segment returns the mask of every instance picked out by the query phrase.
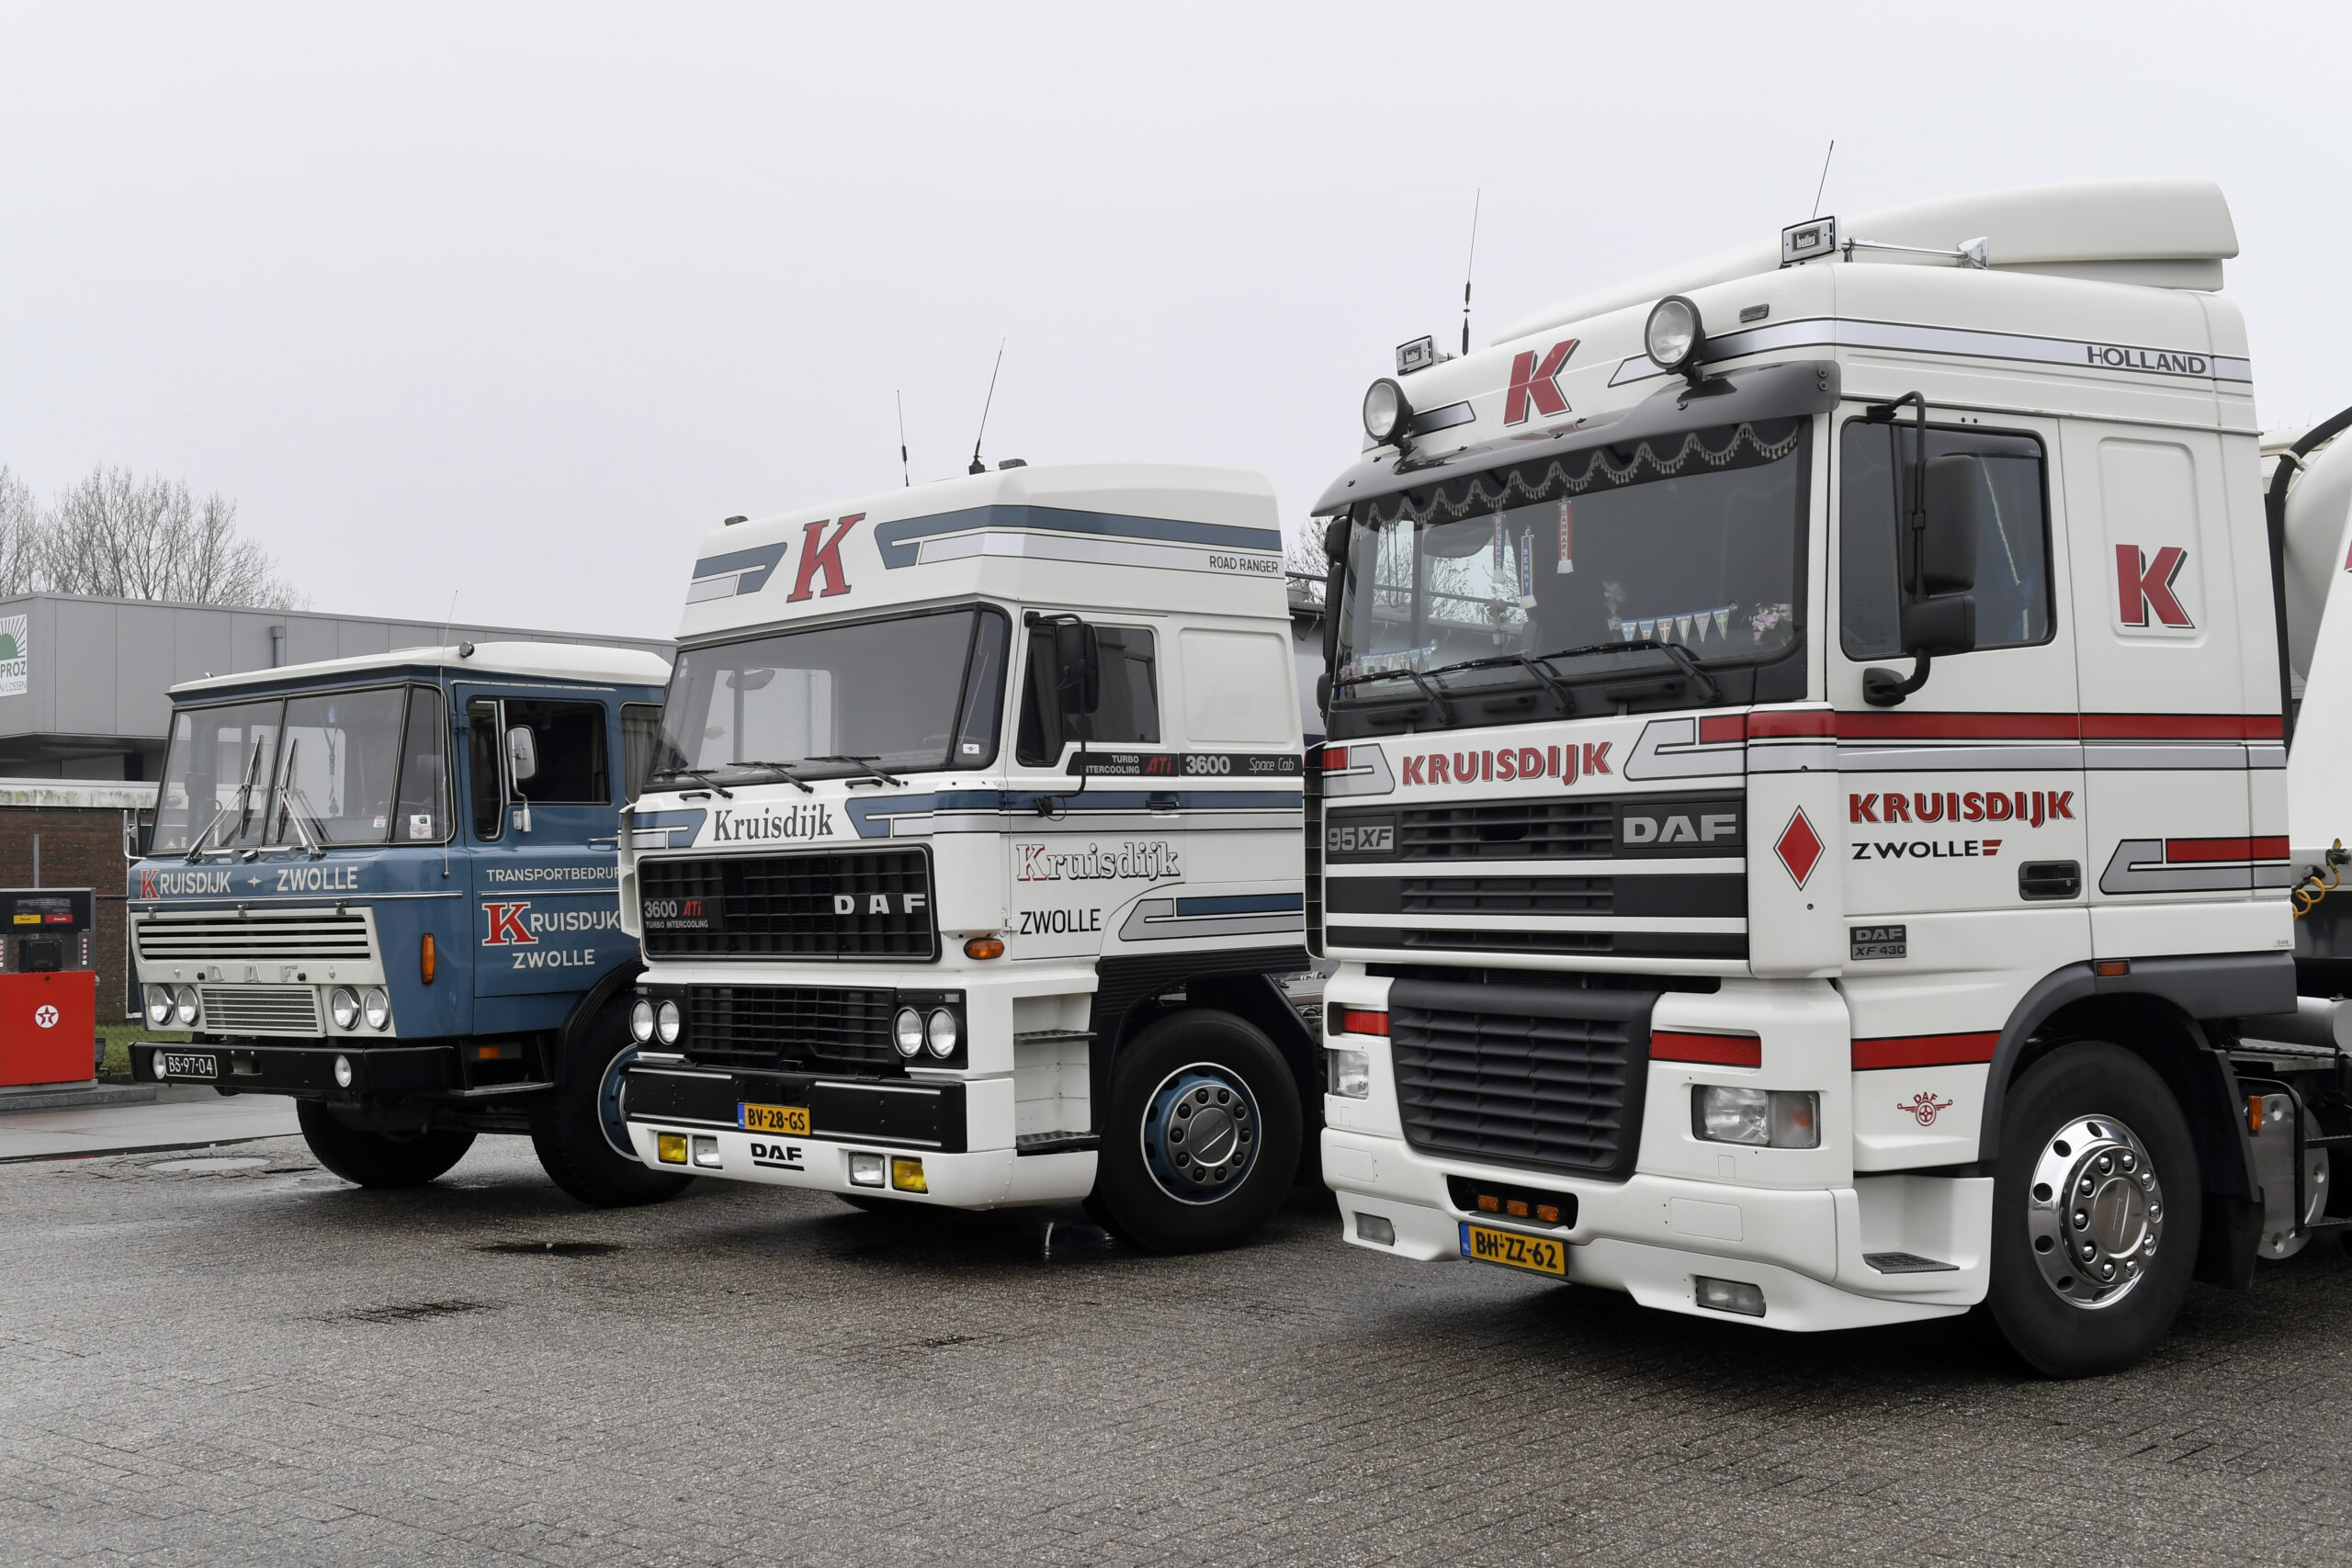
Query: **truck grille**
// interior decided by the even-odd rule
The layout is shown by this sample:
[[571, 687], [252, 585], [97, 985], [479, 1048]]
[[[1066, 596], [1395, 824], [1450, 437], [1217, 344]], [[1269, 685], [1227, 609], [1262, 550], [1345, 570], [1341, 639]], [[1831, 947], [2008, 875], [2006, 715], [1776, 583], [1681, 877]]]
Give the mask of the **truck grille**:
[[838, 959], [936, 959], [938, 951], [927, 855], [922, 849], [640, 861], [637, 866], [644, 949], [649, 956], [720, 958], [790, 956]]
[[373, 952], [368, 919], [361, 912], [254, 913], [249, 915], [190, 919], [139, 918], [132, 926], [138, 958], [144, 964], [194, 964], [296, 962], [371, 962]]
[[686, 988], [686, 1031], [682, 1049], [696, 1063], [734, 1067], [777, 1070], [804, 1067], [901, 1072], [903, 1066], [888, 1038], [896, 994], [890, 990], [803, 987], [696, 986]]
[[1397, 813], [1396, 858], [1405, 860], [1468, 859], [1608, 858], [1612, 852], [1615, 831], [1614, 806], [1607, 799], [1587, 801], [1526, 802], [1408, 809]]
[[1636, 1156], [1655, 990], [1399, 980], [1390, 988], [1390, 1035], [1405, 1136], [1416, 1147], [1504, 1163], [1623, 1178]]
[[209, 1032], [288, 1034], [312, 1036], [322, 1034], [315, 990], [306, 987], [238, 986], [205, 986], [199, 987], [203, 1028]]

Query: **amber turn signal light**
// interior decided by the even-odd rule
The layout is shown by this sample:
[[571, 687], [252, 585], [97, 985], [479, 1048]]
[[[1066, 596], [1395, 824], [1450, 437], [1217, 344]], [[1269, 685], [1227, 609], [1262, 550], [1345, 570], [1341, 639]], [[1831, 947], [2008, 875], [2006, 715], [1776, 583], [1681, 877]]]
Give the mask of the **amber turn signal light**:
[[1005, 944], [1000, 938], [993, 936], [978, 936], [967, 939], [963, 947], [967, 957], [978, 960], [988, 960], [1001, 957], [1005, 951]]
[[2256, 1134], [2261, 1132], [2264, 1122], [2264, 1100], [2261, 1095], [2249, 1095], [2246, 1101], [2246, 1120], [2249, 1132]]
[[436, 966], [436, 953], [435, 938], [431, 933], [426, 933], [421, 939], [419, 957], [421, 981], [428, 987], [434, 982]]
[[657, 1156], [662, 1163], [683, 1165], [688, 1163], [688, 1139], [684, 1134], [664, 1133], [657, 1134]]

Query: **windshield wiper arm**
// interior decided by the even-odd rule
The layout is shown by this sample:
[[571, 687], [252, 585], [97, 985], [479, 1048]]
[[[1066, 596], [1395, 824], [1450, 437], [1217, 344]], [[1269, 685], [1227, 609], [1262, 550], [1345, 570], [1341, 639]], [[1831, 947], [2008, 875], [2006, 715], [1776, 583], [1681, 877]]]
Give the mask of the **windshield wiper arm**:
[[656, 778], [682, 778], [695, 780], [721, 797], [732, 798], [732, 792], [718, 783], [708, 771], [690, 768], [662, 769], [650, 776]]
[[878, 767], [878, 756], [862, 756], [851, 754], [834, 754], [808, 760], [855, 764], [865, 773], [883, 783], [895, 787], [904, 785], [905, 780], [891, 774]]
[[279, 809], [279, 832], [289, 820], [297, 829], [309, 858], [322, 858], [325, 851], [309, 825], [316, 815], [300, 786], [294, 781], [300, 737], [289, 742], [284, 761], [285, 782], [277, 791]]
[[767, 761], [741, 761], [729, 765], [737, 767], [764, 769], [794, 785], [804, 793], [814, 793], [813, 787], [785, 764]]
[[[1437, 708], [1442, 719], [1449, 724], [1455, 721], [1455, 713], [1450, 697], [1429, 681], [1423, 673], [1408, 667], [1378, 672], [1345, 682], [1350, 685], [1358, 686], [1374, 681], [1399, 677], [1410, 680]], [[1462, 667], [1455, 665], [1444, 667], [1450, 669]]]
[[1646, 637], [1612, 646], [1631, 649], [1654, 649], [1664, 652], [1700, 690], [1701, 702], [1713, 704], [1720, 697], [1720, 688], [1688, 649], [1679, 644]]
[[258, 767], [259, 759], [265, 738], [256, 734], [243, 779], [232, 801], [222, 806], [197, 838], [185, 857], [187, 863], [195, 863], [201, 857], [206, 840], [232, 811], [238, 815], [241, 833], [250, 816], [249, 802]]

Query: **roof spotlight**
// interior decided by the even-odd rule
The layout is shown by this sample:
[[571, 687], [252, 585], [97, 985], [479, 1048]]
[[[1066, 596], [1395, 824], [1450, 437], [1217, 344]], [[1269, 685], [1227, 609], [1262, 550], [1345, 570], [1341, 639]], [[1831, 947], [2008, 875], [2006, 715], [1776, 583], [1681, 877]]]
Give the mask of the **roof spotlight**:
[[1366, 434], [1377, 445], [1402, 445], [1413, 411], [1400, 386], [1395, 379], [1382, 378], [1372, 383], [1363, 399], [1363, 420]]
[[1645, 323], [1644, 339], [1646, 355], [1666, 372], [1684, 374], [1695, 383], [1699, 376], [1699, 359], [1706, 342], [1699, 308], [1689, 298], [1678, 295], [1664, 298], [1653, 308]]

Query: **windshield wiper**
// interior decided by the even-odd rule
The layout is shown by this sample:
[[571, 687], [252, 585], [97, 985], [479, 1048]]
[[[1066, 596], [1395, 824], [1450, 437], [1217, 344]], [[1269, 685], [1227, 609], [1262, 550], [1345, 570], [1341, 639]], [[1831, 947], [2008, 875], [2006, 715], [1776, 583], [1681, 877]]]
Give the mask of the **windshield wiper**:
[[[1437, 708], [1442, 720], [1449, 724], [1455, 722], [1455, 713], [1449, 696], [1430, 683], [1424, 674], [1408, 667], [1401, 667], [1346, 682], [1347, 685], [1357, 686], [1378, 680], [1401, 677], [1410, 680]], [[1458, 663], [1442, 668], [1449, 670], [1464, 667]]]
[[1701, 701], [1705, 704], [1713, 704], [1720, 697], [1720, 688], [1688, 649], [1679, 644], [1645, 637], [1612, 646], [1631, 649], [1654, 649], [1664, 652], [1699, 689]]
[[804, 793], [814, 793], [813, 787], [785, 764], [767, 761], [740, 761], [729, 765], [736, 767], [763, 769], [791, 784]]
[[718, 783], [708, 771], [686, 768], [662, 769], [649, 778], [672, 779], [692, 779], [722, 797], [732, 798], [732, 792]]
[[184, 859], [192, 864], [202, 857], [206, 840], [232, 811], [238, 815], [240, 836], [250, 818], [250, 799], [265, 739], [264, 736], [256, 735], [243, 780], [231, 802], [223, 805], [195, 840]]
[[878, 767], [878, 756], [863, 756], [849, 754], [836, 754], [808, 759], [811, 761], [840, 762], [857, 765], [866, 775], [894, 787], [904, 786], [905, 780], [891, 774]]
[[279, 809], [277, 832], [281, 833], [289, 820], [297, 829], [309, 858], [322, 858], [325, 851], [309, 824], [318, 817], [300, 787], [294, 781], [300, 737], [289, 742], [284, 763], [286, 783], [277, 791]]

